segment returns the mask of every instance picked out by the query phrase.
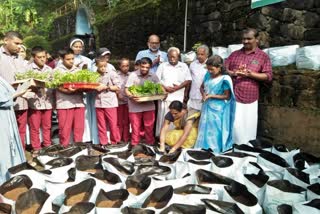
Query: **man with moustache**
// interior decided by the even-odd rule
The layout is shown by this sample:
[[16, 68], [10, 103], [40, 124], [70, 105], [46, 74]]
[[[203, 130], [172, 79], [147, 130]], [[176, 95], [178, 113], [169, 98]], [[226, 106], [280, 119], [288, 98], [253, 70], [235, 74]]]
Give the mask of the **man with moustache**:
[[156, 72], [158, 67], [162, 62], [168, 62], [167, 53], [160, 51], [160, 39], [158, 35], [153, 34], [149, 36], [147, 44], [148, 45], [148, 49], [140, 51], [138, 53], [136, 57], [135, 61], [139, 60], [144, 57], [147, 57], [151, 59], [152, 61], [152, 66], [150, 70], [150, 71], [154, 73]]
[[246, 144], [251, 140], [256, 139], [258, 116], [258, 110], [259, 88], [261, 82], [272, 82], [272, 68], [270, 60], [267, 54], [257, 47], [259, 42], [257, 29], [249, 28], [243, 31], [242, 38], [243, 48], [232, 53], [225, 62], [225, 66], [229, 74], [233, 79], [234, 87], [234, 91], [236, 98], [236, 107], [233, 134], [233, 141], [237, 144]]

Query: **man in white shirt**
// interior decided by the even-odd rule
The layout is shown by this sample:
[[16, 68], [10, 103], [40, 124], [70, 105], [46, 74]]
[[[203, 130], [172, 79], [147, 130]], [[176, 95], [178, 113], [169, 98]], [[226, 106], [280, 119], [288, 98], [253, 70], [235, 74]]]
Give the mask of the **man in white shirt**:
[[168, 61], [170, 62], [165, 62], [161, 64], [158, 68], [156, 73], [163, 87], [167, 91], [168, 95], [166, 99], [158, 102], [158, 111], [156, 127], [156, 136], [159, 136], [162, 125], [164, 121], [165, 114], [169, 111], [169, 106], [172, 101], [177, 100], [183, 102], [185, 94], [185, 88], [191, 84], [191, 77], [189, 69], [186, 64], [179, 61], [180, 51], [177, 47], [172, 47], [168, 49]]
[[191, 87], [189, 95], [190, 98], [188, 102], [188, 108], [199, 111], [201, 111], [202, 103], [202, 96], [200, 92], [200, 87], [203, 81], [205, 75], [207, 71], [206, 64], [209, 54], [209, 49], [207, 45], [202, 45], [197, 48], [197, 59], [190, 64], [190, 71], [192, 79]]

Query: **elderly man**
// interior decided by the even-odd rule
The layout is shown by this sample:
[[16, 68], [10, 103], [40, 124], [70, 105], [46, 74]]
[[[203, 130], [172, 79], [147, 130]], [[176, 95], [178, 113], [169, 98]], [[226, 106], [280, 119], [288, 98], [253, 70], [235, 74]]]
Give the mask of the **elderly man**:
[[168, 95], [166, 99], [158, 102], [158, 111], [156, 129], [156, 136], [159, 136], [162, 125], [164, 121], [165, 114], [169, 111], [169, 106], [171, 102], [177, 100], [183, 103], [186, 91], [185, 88], [191, 84], [191, 76], [188, 67], [185, 63], [179, 62], [180, 51], [177, 47], [172, 47], [168, 49], [168, 58], [169, 62], [162, 63], [159, 67], [156, 73], [163, 87], [167, 91]]
[[162, 62], [166, 62], [168, 61], [166, 52], [160, 51], [160, 40], [159, 36], [153, 34], [149, 36], [147, 44], [148, 45], [148, 49], [140, 51], [138, 53], [136, 57], [135, 61], [139, 60], [144, 57], [147, 57], [151, 59], [152, 61], [152, 66], [150, 70], [150, 71], [154, 73], [156, 72], [158, 67]]
[[258, 48], [258, 43], [259, 43], [257, 30], [250, 28], [243, 30], [242, 37], [242, 42], [244, 46], [243, 48], [232, 53], [228, 58], [225, 63], [227, 71], [232, 77], [234, 81], [234, 91], [236, 98], [236, 107], [233, 136], [234, 143], [239, 144], [246, 144], [250, 140], [256, 139], [258, 116], [258, 109], [259, 87], [260, 83], [272, 81], [272, 69], [270, 60], [267, 54]]
[[[15, 74], [19, 72], [25, 72], [27, 69], [27, 67], [24, 60], [18, 55], [20, 51], [22, 43], [23, 38], [21, 34], [14, 31], [10, 31], [5, 34], [4, 41], [4, 45], [0, 49], [0, 76], [9, 83], [12, 84], [15, 80]], [[23, 147], [25, 147], [26, 128], [27, 122], [27, 118], [28, 104], [26, 98], [18, 97], [14, 104], [14, 108], [18, 125], [19, 131], [20, 136]]]
[[189, 95], [188, 108], [193, 110], [200, 111], [202, 106], [202, 96], [200, 92], [200, 88], [203, 81], [204, 77], [207, 72], [206, 66], [206, 62], [208, 58], [209, 54], [209, 49], [207, 45], [202, 45], [197, 48], [196, 54], [197, 52], [197, 59], [191, 63], [189, 68], [191, 73], [192, 81]]

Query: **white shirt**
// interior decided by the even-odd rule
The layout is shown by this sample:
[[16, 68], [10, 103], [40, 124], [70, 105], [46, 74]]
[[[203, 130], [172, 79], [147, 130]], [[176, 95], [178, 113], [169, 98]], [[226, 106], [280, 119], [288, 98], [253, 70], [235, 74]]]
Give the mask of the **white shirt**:
[[190, 90], [189, 97], [190, 98], [188, 104], [189, 107], [199, 110], [201, 110], [202, 102], [201, 103], [202, 97], [200, 91], [201, 83], [202, 85], [204, 77], [207, 72], [207, 70], [205, 62], [204, 63], [200, 63], [197, 59], [190, 64], [190, 71], [192, 79], [192, 82]]
[[[185, 81], [192, 80], [188, 66], [184, 63], [180, 62], [178, 62], [178, 64], [174, 66], [169, 63], [170, 62], [163, 62], [158, 68], [156, 74], [157, 75], [159, 79], [161, 84], [167, 87], [167, 86], [172, 87], [175, 85], [179, 85], [183, 83]], [[176, 91], [168, 94], [167, 101], [171, 101], [178, 100], [182, 102], [183, 101], [185, 88]]]

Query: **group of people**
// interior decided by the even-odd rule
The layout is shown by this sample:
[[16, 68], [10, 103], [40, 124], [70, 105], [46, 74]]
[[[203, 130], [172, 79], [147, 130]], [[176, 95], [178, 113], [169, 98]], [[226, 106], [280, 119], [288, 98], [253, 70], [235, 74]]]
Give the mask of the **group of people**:
[[[23, 150], [25, 148], [26, 130], [27, 123], [30, 130], [30, 140], [32, 148], [35, 154], [43, 147], [51, 146], [51, 121], [53, 109], [57, 111], [60, 144], [66, 147], [72, 142], [86, 142], [91, 141], [102, 145], [113, 144], [120, 142], [131, 142], [132, 146], [138, 145], [143, 137], [147, 144], [153, 145], [159, 137], [159, 150], [165, 152], [167, 143], [170, 147], [170, 153], [180, 148], [199, 148], [210, 149], [217, 153], [225, 151], [231, 148], [233, 143], [242, 144], [256, 138], [259, 89], [259, 82], [272, 81], [272, 70], [270, 60], [266, 54], [258, 48], [258, 32], [254, 29], [245, 29], [242, 34], [243, 48], [232, 53], [225, 62], [220, 56], [216, 55], [209, 57], [209, 48], [205, 45], [198, 46], [196, 53], [198, 58], [190, 66], [180, 61], [180, 50], [175, 47], [168, 48], [167, 53], [160, 50], [160, 38], [156, 35], [149, 36], [147, 44], [148, 48], [137, 53], [134, 71], [130, 72], [130, 59], [122, 58], [119, 62], [118, 71], [109, 62], [111, 51], [106, 48], [100, 48], [97, 56], [93, 61], [81, 54], [85, 44], [81, 39], [75, 38], [71, 40], [69, 48], [59, 51], [60, 60], [52, 68], [47, 65], [47, 51], [39, 46], [31, 48], [32, 61], [27, 63], [18, 54], [22, 46], [22, 37], [18, 32], [10, 31], [5, 34], [4, 43], [0, 49], [0, 84], [2, 88], [0, 93], [0, 114], [2, 130], [11, 130], [6, 132], [1, 131], [2, 144], [10, 144], [9, 150], [1, 150], [9, 162], [1, 162], [1, 177], [6, 178], [7, 168], [25, 160]], [[39, 72], [49, 72], [56, 71], [73, 73], [82, 69], [88, 69], [94, 72], [98, 72], [100, 76], [98, 89], [92, 92], [84, 92], [73, 87], [41, 90], [35, 88], [27, 90], [22, 94], [17, 95], [13, 99], [14, 89], [9, 85], [14, 82], [16, 73], [31, 70]], [[130, 92], [129, 87], [135, 85], [141, 85], [147, 80], [156, 83], [160, 83], [166, 96], [164, 100], [141, 102], [137, 102], [138, 97]], [[40, 142], [40, 130], [41, 128], [43, 142]], [[109, 140], [107, 133], [107, 129], [111, 135]], [[19, 161], [13, 161], [15, 156]]]

